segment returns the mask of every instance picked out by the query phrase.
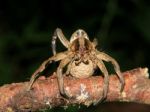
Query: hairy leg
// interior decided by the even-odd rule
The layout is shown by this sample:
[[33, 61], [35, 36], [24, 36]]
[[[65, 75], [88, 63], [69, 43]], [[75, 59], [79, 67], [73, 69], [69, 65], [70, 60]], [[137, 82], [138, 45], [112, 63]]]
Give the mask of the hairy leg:
[[102, 52], [99, 52], [97, 56], [98, 58], [103, 60], [107, 62], [111, 62], [113, 64], [115, 71], [117, 74], [120, 80], [121, 84], [121, 91], [123, 91], [125, 83], [123, 75], [121, 73], [120, 67], [116, 60], [108, 55]]
[[102, 60], [97, 59], [97, 65], [98, 67], [102, 72], [104, 76], [104, 81], [103, 90], [103, 94], [102, 98], [101, 98], [95, 103], [93, 104], [95, 105], [100, 102], [104, 100], [107, 96], [109, 85], [109, 77], [108, 72], [103, 62], [102, 61]]
[[61, 52], [63, 53], [58, 53], [58, 54], [54, 56], [49, 58], [43, 62], [40, 66], [32, 75], [30, 79], [29, 86], [28, 84], [27, 91], [29, 91], [30, 90], [35, 80], [39, 75], [39, 74], [45, 70], [46, 66], [52, 62], [53, 61], [57, 61], [61, 60], [67, 56], [67, 52]]
[[58, 84], [60, 92], [60, 94], [66, 98], [69, 98], [69, 94], [68, 96], [64, 89], [63, 75], [63, 68], [72, 60], [69, 58], [65, 58], [65, 59], [61, 61], [58, 68], [57, 67], [57, 72]]
[[52, 61], [50, 57], [49, 59], [45, 60], [41, 65], [32, 75], [30, 79], [29, 86], [28, 84], [27, 91], [29, 91], [30, 90], [35, 80], [38, 76], [39, 74], [45, 70], [47, 64], [51, 63]]
[[52, 38], [52, 47], [53, 55], [56, 55], [56, 39], [59, 38], [59, 39], [63, 45], [67, 48], [69, 47], [69, 42], [66, 38], [62, 32], [62, 30], [58, 28], [57, 28], [54, 33], [53, 37]]

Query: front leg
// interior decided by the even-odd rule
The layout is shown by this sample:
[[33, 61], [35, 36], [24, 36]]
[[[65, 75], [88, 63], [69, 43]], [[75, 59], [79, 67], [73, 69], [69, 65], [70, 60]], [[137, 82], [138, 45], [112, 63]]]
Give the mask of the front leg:
[[109, 85], [109, 77], [108, 72], [103, 62], [101, 61], [103, 60], [96, 59], [97, 65], [98, 67], [102, 72], [104, 76], [103, 92], [102, 97], [103, 98], [98, 99], [97, 102], [94, 103], [94, 105], [96, 105], [100, 102], [104, 100], [107, 96]]
[[61, 52], [63, 53], [59, 53], [54, 56], [49, 58], [43, 62], [40, 66], [32, 75], [30, 79], [29, 85], [27, 86], [27, 90], [28, 92], [31, 88], [35, 80], [41, 72], [43, 72], [48, 64], [49, 64], [53, 61], [58, 61], [64, 59], [68, 54], [68, 52]]
[[48, 59], [42, 63], [40, 67], [33, 73], [30, 79], [29, 86], [28, 84], [27, 91], [29, 91], [30, 90], [35, 80], [38, 76], [39, 74], [45, 70], [47, 64], [51, 63], [52, 61], [50, 57], [49, 59]]
[[64, 87], [63, 74], [63, 68], [72, 60], [69, 58], [67, 58], [63, 60], [60, 62], [58, 69], [57, 67], [57, 72], [58, 84], [60, 93], [63, 97], [68, 98], [69, 98], [69, 95], [65, 92]]
[[117, 74], [120, 80], [121, 84], [121, 89], [119, 90], [123, 91], [125, 83], [123, 75], [121, 73], [119, 65], [115, 59], [106, 54], [102, 52], [98, 52], [97, 56], [98, 58], [107, 62], [111, 62], [113, 64], [115, 71]]
[[54, 33], [53, 37], [52, 38], [52, 49], [53, 55], [56, 55], [56, 41], [57, 37], [58, 37], [62, 44], [67, 48], [69, 47], [69, 42], [66, 38], [62, 32], [62, 30], [58, 28], [57, 28]]

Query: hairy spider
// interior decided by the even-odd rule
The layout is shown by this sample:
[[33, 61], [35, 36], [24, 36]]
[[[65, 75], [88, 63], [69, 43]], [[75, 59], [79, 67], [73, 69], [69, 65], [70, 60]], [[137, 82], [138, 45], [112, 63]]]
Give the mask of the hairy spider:
[[[60, 63], [57, 69], [56, 75], [57, 74], [59, 89], [62, 96], [68, 97], [68, 96], [65, 91], [64, 87], [63, 78], [63, 69], [66, 65], [68, 67], [66, 73], [69, 74], [74, 77], [79, 78], [86, 78], [91, 76], [96, 68], [98, 67], [102, 72], [104, 76], [103, 96], [103, 98], [100, 98], [97, 102], [107, 97], [108, 88], [109, 84], [109, 77], [108, 72], [103, 62], [103, 61], [110, 62], [113, 64], [115, 71], [117, 74], [120, 80], [121, 84], [121, 91], [123, 90], [124, 86], [124, 79], [122, 75], [121, 74], [120, 68], [116, 60], [111, 57], [103, 52], [98, 51], [95, 47], [96, 47], [97, 43], [96, 39], [93, 40], [93, 42], [90, 41], [88, 36], [86, 32], [84, 30], [80, 29], [79, 29], [73, 33], [70, 39], [70, 42], [66, 39], [61, 30], [62, 29], [57, 28], [52, 39], [52, 49], [54, 56], [51, 57], [44, 61], [38, 69], [33, 73], [29, 83], [27, 90], [30, 90], [36, 78], [39, 74], [39, 73], [43, 72], [47, 65], [51, 63], [53, 61], [60, 61]], [[58, 53], [56, 53], [56, 39], [59, 38], [61, 42], [68, 50], [64, 52]]]

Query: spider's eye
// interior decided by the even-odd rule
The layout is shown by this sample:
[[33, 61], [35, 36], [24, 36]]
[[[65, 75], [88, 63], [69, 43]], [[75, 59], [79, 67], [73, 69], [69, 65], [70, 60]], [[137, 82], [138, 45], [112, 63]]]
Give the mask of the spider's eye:
[[88, 41], [89, 39], [87, 34], [84, 30], [80, 29], [76, 31], [72, 34], [70, 41], [71, 43], [75, 40], [79, 38], [86, 38]]
[[77, 30], [76, 33], [78, 37], [84, 36], [85, 32], [82, 30]]

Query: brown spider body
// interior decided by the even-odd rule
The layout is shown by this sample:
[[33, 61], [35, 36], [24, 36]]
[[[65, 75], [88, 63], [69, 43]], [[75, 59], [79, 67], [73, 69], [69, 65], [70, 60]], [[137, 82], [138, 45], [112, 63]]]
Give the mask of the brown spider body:
[[[70, 42], [66, 39], [61, 30], [62, 29], [57, 28], [54, 34], [52, 42], [52, 48], [54, 56], [53, 56], [49, 58], [41, 64], [41, 65], [33, 74], [30, 80], [30, 82], [27, 90], [30, 90], [34, 81], [39, 74], [39, 73], [43, 72], [47, 64], [51, 63], [53, 61], [60, 61], [60, 63], [57, 69], [56, 75], [57, 74], [59, 88], [61, 95], [68, 98], [69, 97], [70, 97], [65, 91], [63, 80], [63, 69], [66, 65], [68, 67], [66, 73], [76, 78], [85, 78], [89, 77], [94, 74], [93, 73], [96, 67], [98, 67], [102, 72], [104, 76], [103, 98], [100, 98], [97, 102], [106, 98], [108, 90], [109, 82], [109, 75], [107, 70], [103, 62], [103, 61], [110, 62], [113, 64], [115, 71], [117, 74], [120, 80], [121, 84], [121, 91], [123, 90], [124, 84], [124, 79], [121, 73], [119, 65], [116, 60], [111, 57], [103, 52], [101, 52], [96, 49], [97, 41], [95, 40], [92, 42], [90, 41], [88, 36], [86, 32], [84, 30], [80, 29], [74, 32], [71, 37], [70, 40]], [[64, 52], [58, 53], [56, 53], [56, 42], [57, 37], [59, 38], [62, 43], [68, 50]]]
[[[89, 77], [94, 74], [93, 73], [95, 68], [95, 67], [92, 60], [90, 58], [89, 60], [90, 50], [92, 50], [92, 46], [89, 45], [92, 45], [88, 43], [90, 43], [87, 36], [83, 30], [79, 29], [78, 32], [78, 34], [76, 33], [72, 35], [72, 37], [74, 40], [69, 41], [72, 42], [70, 49], [74, 54], [74, 61], [70, 62], [71, 66], [70, 64], [70, 71], [67, 72], [69, 72], [71, 76], [78, 78], [85, 78]], [[86, 38], [84, 36], [85, 34]], [[81, 34], [82, 33], [84, 34]]]

